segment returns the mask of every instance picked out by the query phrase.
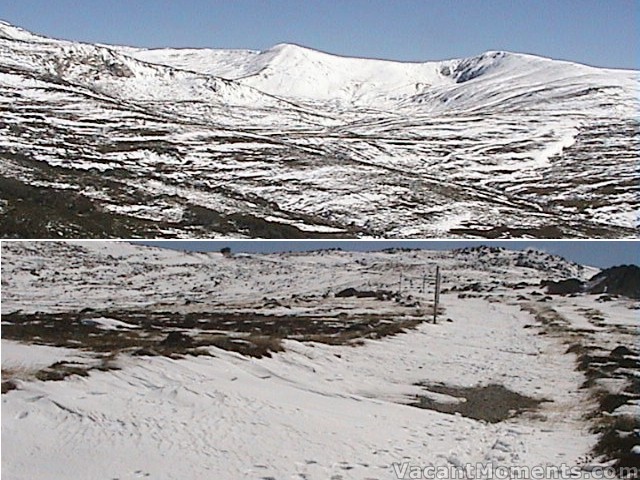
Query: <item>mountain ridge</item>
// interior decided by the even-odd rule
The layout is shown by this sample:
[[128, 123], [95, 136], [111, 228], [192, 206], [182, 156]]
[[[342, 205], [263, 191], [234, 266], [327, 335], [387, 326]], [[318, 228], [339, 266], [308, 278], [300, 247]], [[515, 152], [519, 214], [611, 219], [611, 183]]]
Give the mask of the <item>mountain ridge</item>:
[[[266, 50], [187, 49], [185, 53], [193, 57], [191, 61], [180, 56], [182, 49], [137, 49], [131, 53], [134, 57], [178, 68], [220, 76], [239, 81], [275, 95], [318, 99], [317, 91], [323, 89], [323, 84], [317, 81], [326, 78], [339, 78], [328, 86], [319, 99], [326, 100], [339, 96], [342, 90], [356, 88], [362, 84], [380, 82], [379, 77], [387, 78], [380, 88], [386, 85], [389, 90], [397, 90], [413, 86], [416, 90], [407, 89], [404, 94], [419, 93], [420, 89], [450, 83], [464, 83], [485, 74], [494, 72], [502, 67], [512, 70], [520, 67], [570, 69], [572, 74], [587, 74], [626, 76], [635, 74], [633, 70], [613, 69], [603, 69], [569, 61], [558, 60], [536, 55], [503, 51], [488, 51], [471, 57], [432, 61], [398, 61], [390, 59], [367, 58], [339, 55], [292, 43], [280, 43]], [[221, 67], [215, 64], [216, 58], [233, 54], [243, 55], [236, 70], [228, 61]], [[308, 82], [305, 89], [298, 88], [300, 82]], [[297, 76], [290, 72], [302, 72]], [[266, 81], [267, 75], [272, 81]], [[304, 72], [305, 67], [311, 71]], [[390, 82], [389, 77], [396, 81]]]
[[35, 33], [6, 20], [0, 19], [0, 27], [4, 27], [5, 36], [7, 31], [17, 33], [19, 37], [25, 37], [47, 41], [51, 40], [81, 44], [96, 45], [117, 49], [148, 52], [168, 51], [175, 52], [217, 52], [221, 53], [234, 52], [258, 55], [285, 49], [296, 49], [340, 58], [404, 64], [442, 63], [456, 61], [461, 61], [489, 55], [498, 54], [512, 56], [529, 57], [557, 62], [567, 63], [595, 69], [622, 72], [638, 72], [638, 69], [615, 67], [603, 67], [596, 65], [592, 65], [569, 59], [559, 59], [529, 52], [521, 52], [506, 50], [499, 50], [490, 49], [467, 57], [455, 57], [436, 60], [400, 60], [386, 57], [362, 56], [335, 53], [295, 42], [281, 41], [264, 50], [248, 48], [202, 47], [148, 47], [120, 44], [97, 43], [86, 41], [80, 41], [57, 37], [50, 37]]
[[[470, 57], [436, 61], [419, 61], [405, 62], [385, 59], [363, 58], [335, 54], [292, 43], [281, 43], [262, 51], [235, 49], [179, 49], [165, 48], [153, 49], [49, 39], [3, 21], [0, 25], [0, 31], [5, 39], [42, 43], [53, 42], [64, 48], [75, 45], [77, 50], [98, 49], [152, 65], [160, 65], [201, 75], [212, 76], [256, 89], [266, 94], [291, 100], [298, 99], [305, 101], [340, 101], [363, 106], [384, 103], [390, 99], [395, 107], [413, 103], [424, 104], [424, 99], [418, 98], [426, 94], [430, 99], [439, 98], [441, 103], [448, 103], [450, 97], [444, 100], [431, 92], [439, 88], [466, 83], [480, 77], [503, 71], [512, 75], [527, 76], [527, 69], [537, 74], [540, 69], [547, 76], [564, 78], [568, 75], [608, 75], [615, 86], [634, 80], [630, 76], [638, 73], [627, 70], [605, 69], [528, 54], [500, 51], [489, 51]], [[566, 73], [556, 72], [562, 68], [571, 70]], [[194, 52], [200, 54], [191, 59], [183, 57], [193, 56]], [[491, 96], [502, 85], [491, 90]]]

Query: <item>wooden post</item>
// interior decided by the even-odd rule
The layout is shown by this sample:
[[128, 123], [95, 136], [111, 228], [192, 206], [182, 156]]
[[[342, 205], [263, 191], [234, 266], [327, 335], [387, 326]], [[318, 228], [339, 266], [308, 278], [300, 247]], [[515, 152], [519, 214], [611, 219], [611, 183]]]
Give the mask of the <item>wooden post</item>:
[[399, 289], [398, 293], [401, 295], [402, 289], [403, 273], [401, 269], [400, 272]]
[[439, 301], [440, 287], [440, 271], [439, 266], [436, 267], [435, 286], [434, 296], [433, 317], [433, 323], [436, 324], [437, 322], [438, 305]]

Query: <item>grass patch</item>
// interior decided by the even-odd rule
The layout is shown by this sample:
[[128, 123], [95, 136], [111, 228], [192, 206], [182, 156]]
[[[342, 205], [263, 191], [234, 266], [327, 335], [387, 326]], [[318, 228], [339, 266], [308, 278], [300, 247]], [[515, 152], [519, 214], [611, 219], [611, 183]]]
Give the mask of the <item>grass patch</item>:
[[458, 413], [466, 417], [491, 423], [497, 423], [526, 411], [531, 411], [535, 409], [543, 402], [550, 401], [545, 399], [537, 399], [514, 392], [499, 384], [492, 384], [484, 386], [468, 387], [456, 387], [439, 384], [429, 384], [419, 383], [418, 385], [431, 392], [447, 395], [459, 399], [465, 399], [461, 402], [449, 403], [435, 400], [425, 395], [417, 397], [417, 401], [410, 405], [449, 414]]
[[[267, 356], [283, 350], [282, 339], [291, 339], [303, 342], [315, 342], [333, 345], [359, 345], [366, 339], [378, 339], [403, 333], [429, 319], [425, 317], [391, 317], [387, 314], [362, 314], [325, 316], [275, 315], [248, 313], [193, 313], [126, 311], [94, 311], [90, 312], [20, 314], [16, 313], [3, 315], [3, 338], [29, 343], [34, 343], [86, 350], [114, 355], [122, 351], [128, 351], [138, 355], [162, 355], [174, 358], [189, 354], [200, 355], [205, 354], [205, 347], [212, 346], [254, 357]], [[121, 320], [138, 328], [119, 330], [105, 330], [84, 320], [88, 319], [87, 315], [94, 317], [104, 316]]]

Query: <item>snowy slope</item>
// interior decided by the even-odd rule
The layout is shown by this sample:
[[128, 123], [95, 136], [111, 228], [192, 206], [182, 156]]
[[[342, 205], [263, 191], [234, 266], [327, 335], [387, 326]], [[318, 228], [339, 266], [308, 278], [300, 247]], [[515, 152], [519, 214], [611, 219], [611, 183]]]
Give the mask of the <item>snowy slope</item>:
[[[435, 335], [425, 327], [410, 337], [392, 340], [384, 345], [369, 344], [361, 349], [288, 345], [291, 351], [268, 361], [250, 361], [215, 350], [216, 359], [191, 358], [181, 361], [157, 359], [123, 361], [121, 371], [92, 374], [89, 378], [27, 385], [3, 398], [3, 434], [13, 439], [3, 446], [3, 474], [9, 479], [34, 478], [95, 478], [105, 474], [121, 478], [204, 478], [237, 479], [286, 478], [303, 475], [310, 479], [324, 479], [339, 475], [342, 479], [394, 478], [392, 463], [410, 461], [412, 465], [450, 466], [470, 462], [496, 462], [502, 465], [534, 465], [544, 462], [576, 462], [593, 440], [575, 414], [555, 421], [551, 430], [543, 421], [516, 421], [497, 426], [405, 406], [383, 398], [390, 393], [410, 392], [411, 380], [451, 378], [450, 370], [420, 374], [420, 363], [427, 367], [446, 350], [455, 348], [467, 371], [478, 371], [486, 360], [476, 354], [480, 346], [478, 332], [465, 332], [466, 349], [451, 341], [458, 332], [452, 329]], [[497, 345], [514, 353], [492, 358], [497, 368], [488, 375], [500, 379], [528, 375], [527, 389], [538, 395], [553, 395], [557, 407], [571, 410], [584, 396], [549, 388], [548, 378], [565, 377], [553, 387], [571, 388], [581, 380], [557, 351], [548, 353], [543, 361], [513, 369], [506, 364], [524, 355], [527, 359], [548, 342], [514, 345], [514, 337], [496, 340]], [[508, 316], [479, 303], [480, 312], [494, 313], [490, 325], [503, 331]], [[428, 355], [418, 353], [426, 346], [434, 346]], [[38, 462], [28, 457], [38, 450]], [[383, 365], [388, 377], [379, 377]], [[477, 375], [468, 379], [475, 384]]]
[[169, 48], [149, 49], [144, 49], [122, 46], [117, 46], [119, 50], [133, 57], [149, 63], [171, 66], [183, 70], [218, 76], [227, 79], [234, 79], [253, 74], [260, 70], [261, 66], [256, 60], [261, 57], [261, 52], [253, 50], [226, 49], [190, 49], [186, 48], [178, 49]]
[[220, 103], [227, 105], [255, 105], [261, 103], [274, 106], [275, 101], [257, 91], [215, 77], [192, 74], [138, 61], [130, 57], [123, 56], [110, 47], [50, 40], [35, 36], [6, 24], [0, 24], [0, 38], [10, 42], [11, 49], [4, 48], [0, 60], [3, 66], [40, 77], [56, 78], [60, 82], [84, 87], [100, 95], [122, 100], [147, 102], [171, 99], [175, 101], [198, 101]]
[[[637, 168], [638, 130], [637, 72], [602, 69], [509, 52], [489, 52], [470, 58], [436, 62], [410, 63], [341, 57], [286, 43], [263, 52], [236, 50], [145, 49], [87, 44], [43, 38], [2, 22], [0, 26], [0, 130], [1, 232], [10, 237], [323, 237], [636, 237], [638, 224]], [[30, 212], [44, 211], [38, 218]]]
[[[595, 405], [582, 372], [575, 369], [577, 355], [567, 351], [567, 341], [576, 342], [581, 334], [604, 349], [626, 342], [630, 347], [638, 331], [625, 333], [618, 326], [637, 327], [635, 313], [623, 299], [599, 305], [593, 297], [535, 299], [536, 282], [541, 278], [588, 277], [593, 271], [540, 252], [512, 252], [501, 249], [467, 249], [459, 251], [319, 252], [224, 257], [219, 254], [190, 254], [124, 244], [2, 243], [2, 308], [6, 331], [10, 312], [67, 312], [83, 309], [143, 309], [151, 314], [157, 306], [183, 313], [224, 309], [228, 312], [263, 311], [262, 296], [274, 297], [296, 310], [295, 298], [319, 296], [345, 287], [398, 289], [398, 272], [404, 272], [403, 292], [425, 301], [433, 292], [420, 292], [421, 274], [439, 264], [444, 274], [441, 321], [436, 325], [425, 322], [401, 335], [367, 340], [356, 346], [284, 340], [284, 351], [256, 359], [211, 346], [208, 355], [174, 357], [130, 355], [126, 349], [104, 361], [110, 368], [90, 369], [88, 376], [71, 375], [58, 382], [17, 376], [17, 388], [2, 395], [2, 420], [3, 446], [2, 467], [5, 478], [224, 478], [392, 479], [403, 461], [420, 468], [429, 466], [455, 469], [468, 463], [498, 466], [577, 466], [580, 478], [589, 478], [584, 468], [597, 461], [590, 454], [598, 436], [591, 431], [587, 415]], [[431, 391], [417, 383], [463, 387], [499, 384], [518, 394], [546, 400], [536, 409], [494, 423], [409, 405], [419, 394], [450, 401], [465, 401]], [[25, 364], [31, 356], [44, 360], [71, 359], [71, 366], [93, 366], [104, 353], [79, 346], [74, 358], [69, 348], [17, 345], [3, 337], [2, 366]], [[566, 331], [538, 324], [535, 316], [555, 309], [567, 322]], [[599, 307], [602, 325], [594, 325], [583, 312]], [[462, 289], [477, 283], [483, 290]], [[364, 298], [360, 308], [372, 308]]]

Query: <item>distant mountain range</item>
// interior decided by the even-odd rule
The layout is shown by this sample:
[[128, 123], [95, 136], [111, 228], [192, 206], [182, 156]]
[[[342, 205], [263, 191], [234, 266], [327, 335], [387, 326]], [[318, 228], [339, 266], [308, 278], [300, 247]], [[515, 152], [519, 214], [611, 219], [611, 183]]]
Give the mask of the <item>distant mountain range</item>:
[[419, 63], [340, 57], [291, 44], [281, 44], [263, 52], [243, 50], [145, 49], [77, 43], [38, 36], [7, 23], [0, 23], [0, 232], [3, 237], [287, 237], [490, 237], [638, 237], [639, 72], [596, 68], [523, 54], [491, 51], [472, 58]]

